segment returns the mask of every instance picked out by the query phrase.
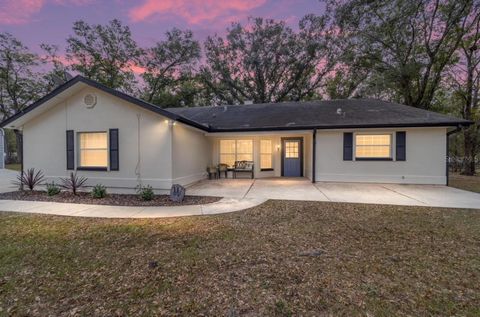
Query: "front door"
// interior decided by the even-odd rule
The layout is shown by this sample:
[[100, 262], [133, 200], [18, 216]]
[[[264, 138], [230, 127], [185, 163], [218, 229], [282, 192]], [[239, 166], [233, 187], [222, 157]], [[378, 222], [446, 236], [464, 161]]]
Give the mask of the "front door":
[[282, 138], [282, 176], [289, 177], [303, 177], [303, 138]]

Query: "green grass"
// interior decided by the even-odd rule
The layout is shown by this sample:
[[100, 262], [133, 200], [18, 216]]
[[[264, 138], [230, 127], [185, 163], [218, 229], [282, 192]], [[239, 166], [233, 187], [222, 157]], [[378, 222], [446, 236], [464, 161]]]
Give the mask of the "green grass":
[[[322, 315], [367, 316], [478, 316], [480, 312], [480, 212], [472, 210], [311, 202], [270, 201], [249, 210], [224, 215], [162, 219], [96, 219], [8, 213], [0, 213], [0, 315], [56, 316], [167, 315], [192, 316], [317, 316]], [[316, 250], [319, 256], [304, 255]]]
[[16, 171], [20, 171], [21, 169], [21, 164], [7, 164], [6, 163], [5, 168], [8, 169]]
[[451, 174], [449, 178], [449, 186], [457, 188], [474, 192], [480, 193], [480, 177], [479, 175], [473, 176], [466, 176], [458, 174]]

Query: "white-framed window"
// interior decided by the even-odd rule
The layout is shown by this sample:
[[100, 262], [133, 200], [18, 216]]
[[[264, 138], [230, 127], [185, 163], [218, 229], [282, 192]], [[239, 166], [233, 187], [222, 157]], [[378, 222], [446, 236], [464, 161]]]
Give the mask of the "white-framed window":
[[273, 161], [272, 156], [273, 152], [272, 147], [272, 141], [268, 139], [264, 139], [260, 140], [260, 169], [262, 170], [266, 170], [273, 169]]
[[234, 165], [235, 161], [239, 161], [243, 160], [248, 161], [253, 161], [253, 140], [247, 140], [249, 139], [241, 140], [236, 140], [224, 139], [220, 141], [220, 163], [226, 164], [230, 166]]
[[366, 159], [392, 159], [392, 135], [387, 133], [388, 134], [355, 134], [355, 158], [359, 160]]
[[78, 166], [81, 168], [89, 167], [98, 168], [108, 168], [108, 139], [107, 132], [78, 132], [79, 148], [79, 159]]

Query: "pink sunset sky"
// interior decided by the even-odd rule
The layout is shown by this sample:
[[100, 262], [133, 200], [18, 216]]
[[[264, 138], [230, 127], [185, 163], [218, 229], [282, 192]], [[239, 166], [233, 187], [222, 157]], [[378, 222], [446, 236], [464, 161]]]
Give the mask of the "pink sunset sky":
[[71, 28], [74, 21], [81, 19], [94, 24], [104, 24], [112, 19], [117, 18], [130, 26], [134, 37], [141, 46], [148, 46], [163, 38], [165, 31], [174, 27], [193, 30], [197, 39], [201, 40], [208, 36], [216, 33], [220, 34], [234, 21], [244, 22], [250, 17], [262, 17], [283, 20], [292, 26], [297, 25], [299, 19], [309, 13], [322, 14], [325, 5], [319, 0], [167, 0], [140, 0], [136, 1], [116, 0], [0, 0], [0, 31], [6, 31], [12, 34], [33, 50], [38, 51], [40, 43], [56, 44], [63, 48], [68, 35], [72, 34]]

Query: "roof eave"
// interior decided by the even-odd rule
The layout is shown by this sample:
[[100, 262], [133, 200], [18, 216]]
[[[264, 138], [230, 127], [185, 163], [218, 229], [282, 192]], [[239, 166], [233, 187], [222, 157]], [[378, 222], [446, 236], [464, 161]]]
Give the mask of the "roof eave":
[[219, 128], [211, 127], [209, 132], [213, 133], [228, 132], [254, 132], [277, 131], [307, 130], [317, 129], [318, 130], [350, 129], [369, 128], [404, 128], [427, 127], [464, 127], [469, 126], [475, 122], [469, 121], [459, 121], [457, 122], [444, 122], [422, 123], [414, 123], [392, 124], [367, 124], [345, 125], [317, 125], [299, 126], [295, 126], [263, 127], [241, 128]]

